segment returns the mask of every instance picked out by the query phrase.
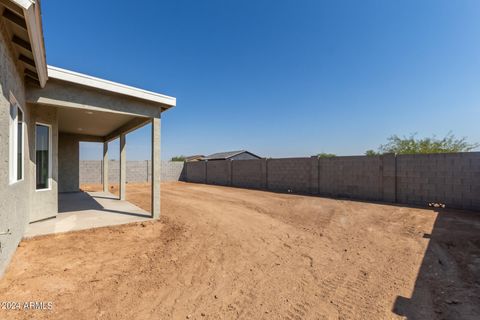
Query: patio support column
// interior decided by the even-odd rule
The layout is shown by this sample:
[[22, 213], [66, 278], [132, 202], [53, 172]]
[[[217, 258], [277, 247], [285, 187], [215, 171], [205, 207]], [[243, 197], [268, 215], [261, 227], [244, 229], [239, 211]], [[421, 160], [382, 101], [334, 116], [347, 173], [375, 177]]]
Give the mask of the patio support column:
[[108, 141], [105, 141], [103, 144], [103, 164], [102, 173], [103, 177], [102, 178], [103, 186], [103, 190], [104, 192], [108, 192], [109, 185], [108, 176]]
[[152, 206], [151, 208], [152, 218], [157, 219], [160, 217], [160, 184], [161, 180], [160, 161], [160, 126], [161, 124], [160, 117], [156, 118], [152, 118], [152, 145], [151, 149], [152, 151], [152, 155], [151, 186], [152, 187], [151, 194], [151, 202]]
[[119, 188], [119, 199], [121, 200], [125, 200], [126, 198], [126, 133], [121, 133], [120, 136], [120, 167]]

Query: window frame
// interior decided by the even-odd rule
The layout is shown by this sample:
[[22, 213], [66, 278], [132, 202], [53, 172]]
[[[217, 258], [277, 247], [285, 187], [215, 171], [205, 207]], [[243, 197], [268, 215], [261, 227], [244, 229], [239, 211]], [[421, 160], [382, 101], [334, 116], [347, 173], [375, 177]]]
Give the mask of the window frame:
[[[15, 116], [13, 120], [11, 113], [9, 116], [9, 184], [12, 185], [25, 180], [25, 132], [26, 134], [25, 125], [25, 114], [24, 110], [15, 98], [11, 95], [10, 104], [11, 107], [15, 108]], [[21, 177], [22, 178], [18, 179], [18, 126], [19, 122], [18, 119], [19, 109], [22, 114], [21, 129], [22, 133], [21, 142]]]
[[[35, 157], [35, 192], [50, 191], [52, 188], [52, 182], [51, 184], [52, 176], [52, 142], [52, 125], [47, 123], [39, 122], [35, 122], [35, 153], [34, 151]], [[49, 129], [48, 144], [49, 142], [48, 159], [49, 162], [48, 167], [48, 186], [47, 188], [37, 189], [37, 134], [37, 127], [38, 125], [48, 127]]]

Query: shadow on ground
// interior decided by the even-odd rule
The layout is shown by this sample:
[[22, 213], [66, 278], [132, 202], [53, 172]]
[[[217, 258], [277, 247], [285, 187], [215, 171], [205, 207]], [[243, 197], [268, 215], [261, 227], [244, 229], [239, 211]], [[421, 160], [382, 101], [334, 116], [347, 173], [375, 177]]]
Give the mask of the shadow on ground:
[[440, 209], [431, 234], [425, 234], [424, 237], [429, 239], [429, 243], [419, 271], [411, 298], [398, 296], [393, 307], [393, 312], [412, 320], [417, 319], [480, 319], [480, 212], [466, 212]]
[[61, 213], [80, 212], [78, 211], [95, 210], [100, 212], [104, 212], [113, 213], [141, 217], [151, 217], [150, 213], [141, 214], [127, 211], [117, 210], [108, 209], [101, 205], [97, 199], [105, 199], [110, 200], [119, 201], [115, 195], [106, 193], [103, 195], [99, 195], [95, 193], [90, 194], [81, 190], [80, 192], [63, 193], [59, 193], [58, 202], [58, 212]]

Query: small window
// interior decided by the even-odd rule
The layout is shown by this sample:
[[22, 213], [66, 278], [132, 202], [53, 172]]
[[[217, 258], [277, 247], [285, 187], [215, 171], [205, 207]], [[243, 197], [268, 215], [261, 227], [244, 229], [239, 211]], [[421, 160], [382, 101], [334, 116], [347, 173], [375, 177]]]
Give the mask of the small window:
[[50, 126], [41, 124], [36, 124], [36, 190], [48, 189], [50, 188], [51, 168], [51, 130]]
[[10, 145], [9, 149], [10, 157], [9, 155], [10, 167], [10, 183], [14, 183], [23, 179], [24, 169], [24, 114], [22, 110], [17, 103], [12, 103], [10, 106]]

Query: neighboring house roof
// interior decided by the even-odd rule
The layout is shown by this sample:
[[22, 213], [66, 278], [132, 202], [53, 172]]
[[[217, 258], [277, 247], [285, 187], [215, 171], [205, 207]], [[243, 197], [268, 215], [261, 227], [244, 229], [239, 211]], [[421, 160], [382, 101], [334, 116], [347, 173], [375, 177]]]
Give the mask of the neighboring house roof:
[[176, 98], [161, 94], [137, 88], [91, 76], [68, 70], [48, 65], [48, 76], [53, 79], [57, 79], [98, 89], [104, 90], [115, 93], [126, 95], [145, 100], [164, 104], [168, 107], [176, 106]]
[[185, 157], [185, 161], [201, 160], [203, 160], [205, 156], [203, 155], [191, 155], [193, 156], [189, 156]]
[[260, 157], [252, 153], [245, 150], [241, 150], [237, 151], [233, 151], [216, 153], [210, 155], [204, 158], [204, 160], [217, 160], [228, 159], [240, 154], [245, 153], [247, 153], [251, 155], [260, 159]]

